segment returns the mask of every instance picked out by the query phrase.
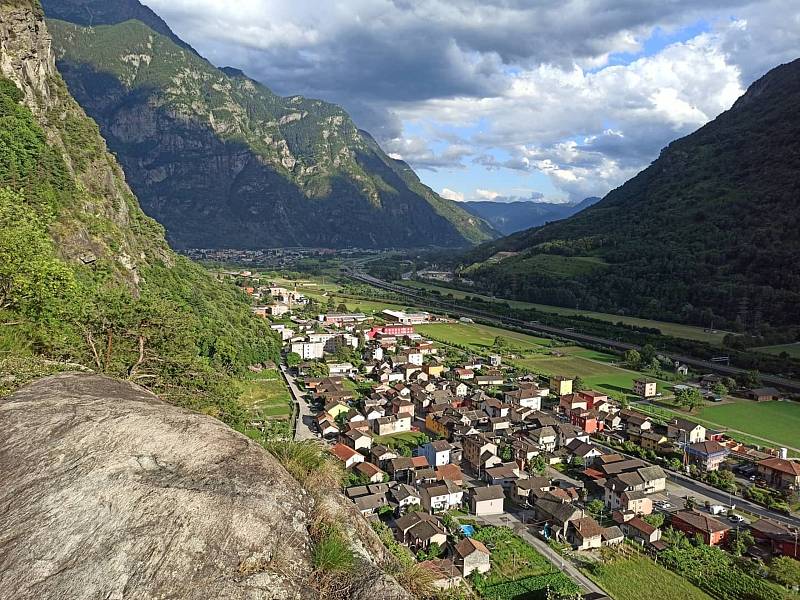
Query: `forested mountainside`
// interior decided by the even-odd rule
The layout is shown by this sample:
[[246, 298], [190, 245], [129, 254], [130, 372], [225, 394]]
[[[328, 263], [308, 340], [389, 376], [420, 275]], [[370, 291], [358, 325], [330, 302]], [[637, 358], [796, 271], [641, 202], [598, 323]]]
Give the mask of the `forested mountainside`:
[[459, 204], [468, 212], [483, 219], [499, 232], [505, 235], [509, 235], [529, 228], [543, 225], [549, 222], [566, 218], [590, 206], [601, 199], [596, 197], [590, 197], [576, 204], [572, 204], [524, 201], [508, 202], [486, 201], [466, 201]]
[[498, 236], [488, 224], [426, 187], [406, 163], [388, 157], [367, 133], [359, 130], [341, 107], [300, 96], [280, 97], [235, 69], [218, 69], [169, 35], [131, 18], [130, 1], [113, 0], [102, 10], [104, 26], [86, 27], [86, 19], [75, 17], [77, 4], [92, 10], [107, 0], [45, 0], [44, 7], [49, 16], [59, 67], [77, 101], [98, 123], [111, 149], [117, 156], [145, 211], [166, 227], [168, 239], [176, 247], [236, 248], [247, 249], [284, 246], [373, 247], [469, 246]]
[[143, 213], [97, 128], [70, 95], [56, 68], [41, 8], [35, 0], [0, 0], [0, 373], [0, 394], [39, 374], [53, 370], [84, 368], [144, 384], [173, 402], [212, 414], [237, 427], [243, 420], [230, 377], [255, 362], [276, 358], [279, 346], [265, 323], [252, 317], [247, 300], [234, 288], [215, 281], [205, 270], [172, 253], [164, 238], [162, 227]]
[[647, 317], [750, 330], [800, 323], [800, 120], [800, 59], [775, 68], [753, 84], [732, 108], [692, 134], [670, 144], [653, 164], [595, 205], [565, 220], [525, 231], [479, 247], [465, 258], [465, 273], [479, 288], [505, 297], [610, 312], [622, 311]]

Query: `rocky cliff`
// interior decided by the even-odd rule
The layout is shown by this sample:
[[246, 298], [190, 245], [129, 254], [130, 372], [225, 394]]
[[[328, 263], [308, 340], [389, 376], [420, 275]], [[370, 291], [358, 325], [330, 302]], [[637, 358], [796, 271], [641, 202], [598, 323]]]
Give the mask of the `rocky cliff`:
[[[312, 563], [311, 527], [317, 507], [312, 498], [267, 451], [213, 418], [170, 406], [138, 386], [98, 376], [66, 374], [43, 379], [0, 401], [0, 470], [4, 484], [0, 488], [0, 598], [120, 599], [124, 598], [239, 599], [320, 598], [319, 575]], [[361, 538], [359, 572], [343, 593], [351, 598], [409, 598], [394, 581], [378, 571], [382, 546], [361, 517], [342, 504], [340, 515]]]
[[[49, 17], [60, 69], [76, 99], [99, 124], [106, 139], [118, 157], [145, 211], [166, 226], [169, 242], [178, 247], [221, 247], [254, 248], [286, 246], [379, 247], [463, 246], [496, 237], [490, 226], [422, 184], [407, 164], [387, 156], [369, 134], [360, 130], [339, 106], [298, 96], [282, 97], [235, 69], [218, 69], [167, 33], [133, 19], [129, 0], [47, 0], [43, 3]], [[85, 13], [100, 12], [104, 25], [88, 27]]]

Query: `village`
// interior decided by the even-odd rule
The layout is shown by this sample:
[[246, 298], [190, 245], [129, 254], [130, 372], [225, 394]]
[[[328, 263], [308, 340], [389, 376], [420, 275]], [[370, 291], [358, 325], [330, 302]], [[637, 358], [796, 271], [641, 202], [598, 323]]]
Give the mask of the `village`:
[[[302, 293], [276, 284], [261, 287], [245, 283], [245, 291], [255, 297], [254, 314], [273, 320], [272, 328], [284, 341], [285, 364], [280, 367], [296, 403], [295, 440], [319, 440], [347, 472], [344, 494], [387, 541], [405, 547], [433, 576], [440, 589], [458, 589], [467, 584], [482, 597], [504, 597], [495, 593], [510, 586], [519, 591], [558, 589], [564, 598], [579, 593], [595, 598], [607, 597], [596, 578], [586, 576], [612, 555], [654, 562], [681, 537], [763, 564], [781, 555], [798, 558], [798, 517], [790, 511], [780, 512], [746, 493], [748, 485], [778, 498], [795, 497], [800, 486], [800, 463], [789, 459], [787, 450], [748, 446], [688, 418], [657, 419], [600, 391], [581, 385], [580, 378], [566, 373], [545, 377], [510, 367], [502, 348], [480, 355], [427, 338], [418, 331], [431, 323], [455, 328], [459, 321], [421, 311], [387, 308], [370, 315], [342, 310], [311, 314], [308, 309], [319, 305]], [[705, 374], [677, 387], [713, 398], [720, 377]], [[631, 393], [645, 402], [658, 394], [655, 381], [643, 376], [633, 382]], [[777, 395], [777, 389], [754, 389], [754, 394]], [[734, 495], [738, 483], [745, 491], [744, 497]]]

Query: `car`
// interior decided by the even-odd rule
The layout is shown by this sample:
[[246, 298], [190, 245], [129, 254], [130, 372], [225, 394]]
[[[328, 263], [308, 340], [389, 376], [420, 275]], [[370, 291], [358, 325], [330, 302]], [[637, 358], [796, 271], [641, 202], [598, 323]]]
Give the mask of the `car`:
[[732, 514], [728, 515], [729, 522], [730, 521], [734, 523], [742, 523], [746, 520], [741, 516], [736, 514]]
[[754, 475], [751, 475], [749, 478], [749, 479], [751, 482], [755, 482], [757, 479], [758, 478]]

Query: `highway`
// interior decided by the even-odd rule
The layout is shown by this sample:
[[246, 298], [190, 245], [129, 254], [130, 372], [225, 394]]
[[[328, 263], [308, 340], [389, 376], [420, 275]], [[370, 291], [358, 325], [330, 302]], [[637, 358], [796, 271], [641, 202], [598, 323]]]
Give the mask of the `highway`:
[[[354, 270], [348, 270], [347, 275], [355, 280], [414, 299], [426, 305], [443, 309], [449, 313], [461, 317], [476, 317], [493, 324], [510, 326], [527, 333], [552, 335], [581, 342], [596, 344], [622, 351], [633, 349], [640, 350], [640, 346], [628, 343], [581, 333], [573, 330], [553, 327], [534, 322], [529, 322], [474, 309], [470, 309], [423, 294], [418, 290], [387, 282]], [[661, 352], [668, 358], [707, 372], [713, 372], [734, 376], [748, 372], [744, 369], [723, 365], [685, 355]], [[800, 381], [762, 373], [761, 378], [763, 382], [791, 391], [800, 392]]]

